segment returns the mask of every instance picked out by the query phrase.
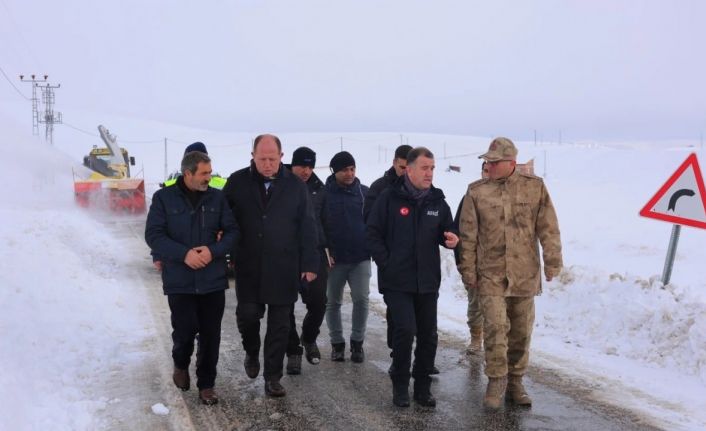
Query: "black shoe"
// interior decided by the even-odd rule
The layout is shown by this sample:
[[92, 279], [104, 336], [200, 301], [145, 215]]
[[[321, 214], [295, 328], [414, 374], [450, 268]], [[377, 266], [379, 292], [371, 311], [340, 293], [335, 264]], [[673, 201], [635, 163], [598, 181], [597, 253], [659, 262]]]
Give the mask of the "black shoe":
[[363, 341], [357, 341], [351, 340], [351, 360], [355, 363], [360, 363], [364, 362], [365, 356], [363, 348]]
[[273, 397], [283, 397], [286, 395], [286, 391], [282, 385], [280, 384], [279, 380], [269, 380], [265, 382], [265, 391], [266, 395]]
[[297, 375], [301, 374], [301, 370], [302, 356], [301, 354], [295, 354], [291, 355], [287, 355], [287, 360], [286, 373], [289, 375]]
[[248, 377], [252, 379], [256, 378], [259, 374], [260, 368], [260, 364], [259, 359], [257, 354], [251, 355], [246, 353], [244, 364], [245, 370]]
[[190, 387], [190, 378], [189, 374], [188, 369], [180, 369], [174, 366], [173, 377], [173, 381], [176, 387], [177, 387], [183, 391], [188, 391]]
[[204, 405], [213, 405], [217, 404], [219, 400], [213, 388], [208, 388], [206, 389], [201, 389], [199, 392], [199, 398]]
[[305, 357], [309, 363], [315, 365], [319, 364], [321, 358], [321, 354], [315, 341], [314, 343], [302, 343], [305, 351]]
[[431, 393], [427, 391], [419, 394], [415, 392], [413, 397], [415, 401], [422, 406], [429, 407], [436, 407], [436, 400]]
[[393, 384], [393, 405], [400, 407], [410, 407], [410, 399], [408, 389], [408, 385]]
[[345, 342], [341, 343], [332, 344], [331, 359], [333, 361], [337, 362], [341, 362], [345, 361]]

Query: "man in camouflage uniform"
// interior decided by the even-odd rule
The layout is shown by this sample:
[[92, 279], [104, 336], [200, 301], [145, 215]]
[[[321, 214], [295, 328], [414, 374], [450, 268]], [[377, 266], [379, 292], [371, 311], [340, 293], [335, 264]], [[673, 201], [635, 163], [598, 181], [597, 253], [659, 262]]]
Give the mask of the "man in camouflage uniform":
[[465, 196], [460, 219], [461, 249], [460, 268], [464, 284], [479, 291], [481, 309], [484, 317], [485, 371], [489, 380], [484, 402], [486, 408], [499, 409], [504, 392], [508, 399], [519, 405], [530, 406], [531, 401], [521, 381], [528, 365], [530, 340], [534, 321], [534, 296], [540, 292], [541, 283], [539, 243], [542, 247], [545, 279], [550, 282], [558, 274], [562, 266], [560, 235], [556, 213], [546, 188], [541, 178], [515, 171], [517, 150], [512, 141], [506, 138], [496, 138], [491, 142], [488, 152], [479, 157], [487, 162], [488, 178], [471, 183]]

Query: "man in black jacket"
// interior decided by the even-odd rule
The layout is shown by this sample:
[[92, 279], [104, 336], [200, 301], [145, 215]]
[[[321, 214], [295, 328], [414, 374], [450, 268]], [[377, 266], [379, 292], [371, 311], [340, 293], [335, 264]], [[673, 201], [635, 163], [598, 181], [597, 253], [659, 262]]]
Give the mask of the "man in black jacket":
[[412, 148], [410, 145], [401, 145], [396, 148], [394, 155], [393, 163], [391, 168], [384, 172], [383, 176], [374, 181], [371, 185], [365, 197], [364, 216], [365, 220], [366, 220], [377, 198], [384, 190], [390, 186], [400, 177], [405, 173], [407, 165], [407, 155]]
[[293, 305], [290, 317], [290, 324], [289, 341], [287, 349], [287, 374], [301, 374], [301, 359], [304, 352], [308, 362], [315, 365], [319, 363], [321, 356], [316, 342], [325, 313], [326, 299], [326, 290], [328, 275], [328, 262], [325, 248], [327, 243], [325, 234], [326, 216], [324, 209], [326, 197], [326, 191], [323, 183], [313, 171], [316, 161], [316, 153], [308, 147], [299, 147], [293, 153], [290, 171], [306, 183], [313, 206], [318, 235], [317, 244], [320, 257], [320, 262], [317, 277], [312, 283], [304, 283], [300, 291], [302, 300], [306, 305], [307, 312], [303, 320], [301, 340], [297, 331]]
[[368, 247], [378, 267], [378, 284], [391, 315], [393, 326], [393, 366], [390, 374], [393, 384], [393, 404], [402, 407], [409, 407], [409, 386], [412, 346], [416, 335], [415, 363], [411, 373], [414, 377], [414, 399], [422, 406], [435, 406], [436, 402], [430, 391], [431, 380], [430, 376], [437, 348], [437, 303], [441, 277], [439, 245], [454, 249], [458, 242], [458, 237], [453, 231], [453, 220], [443, 192], [432, 185], [434, 162], [433, 154], [426, 148], [420, 147], [409, 151], [407, 171], [393, 186], [384, 191], [377, 200], [369, 216], [366, 234]]
[[[391, 186], [401, 177], [405, 174], [407, 165], [407, 155], [412, 150], [412, 146], [404, 144], [397, 147], [395, 151], [392, 167], [385, 172], [382, 176], [372, 183], [365, 197], [364, 213], [364, 217], [366, 221], [371, 210], [378, 196], [386, 189]], [[387, 345], [392, 350], [392, 334], [394, 330], [389, 308], [386, 308], [387, 334]], [[433, 366], [431, 374], [439, 374], [438, 368]], [[391, 365], [389, 372], [393, 370]]]
[[213, 389], [216, 375], [220, 341], [221, 324], [225, 303], [225, 291], [228, 286], [226, 271], [226, 256], [240, 235], [229, 207], [221, 192], [208, 186], [211, 174], [210, 159], [204, 152], [195, 151], [185, 154], [181, 164], [181, 174], [175, 186], [161, 189], [154, 194], [146, 223], [145, 238], [150, 247], [161, 259], [163, 287], [171, 312], [174, 369], [173, 380], [176, 386], [185, 391], [190, 388], [189, 366], [194, 347], [194, 339], [198, 331], [200, 348], [197, 353], [196, 372], [198, 379], [199, 396], [202, 402], [209, 405], [217, 403], [218, 399]]
[[246, 356], [244, 366], [249, 378], [256, 378], [260, 370], [259, 354], [260, 346], [260, 322], [267, 308], [267, 330], [264, 346], [264, 365], [265, 393], [270, 396], [283, 396], [287, 394], [280, 382], [289, 333], [291, 307], [296, 302], [301, 281], [313, 282], [319, 269], [319, 257], [317, 251], [317, 232], [311, 203], [306, 185], [282, 165], [281, 141], [274, 135], [260, 135], [255, 139], [252, 153], [253, 159], [250, 166], [235, 172], [229, 177], [223, 191], [242, 232], [242, 239], [234, 247], [237, 305], [236, 312], [237, 322]]

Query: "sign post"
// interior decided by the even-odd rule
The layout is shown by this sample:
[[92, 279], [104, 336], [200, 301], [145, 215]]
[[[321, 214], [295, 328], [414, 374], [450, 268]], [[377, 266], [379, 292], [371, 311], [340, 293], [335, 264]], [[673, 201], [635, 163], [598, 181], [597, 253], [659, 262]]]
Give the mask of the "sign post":
[[679, 237], [682, 225], [706, 229], [706, 190], [696, 154], [692, 153], [687, 158], [677, 169], [667, 181], [639, 212], [641, 216], [674, 223], [673, 227], [662, 276], [662, 282], [665, 286], [670, 280]]
[[673, 224], [672, 231], [666, 257], [661, 280], [663, 285], [669, 284], [673, 267], [673, 265], [676, 253], [676, 250], [681, 229], [681, 225]]

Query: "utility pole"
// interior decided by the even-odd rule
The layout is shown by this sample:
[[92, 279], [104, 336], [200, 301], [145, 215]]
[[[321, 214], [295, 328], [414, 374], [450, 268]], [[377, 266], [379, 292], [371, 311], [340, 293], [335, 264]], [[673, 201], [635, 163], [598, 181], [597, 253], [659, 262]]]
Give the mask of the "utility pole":
[[340, 137], [340, 150], [343, 151], [343, 137]]
[[535, 128], [534, 130], [534, 144], [536, 148], [537, 145], [537, 132]]
[[168, 174], [168, 164], [167, 153], [168, 155], [167, 148], [167, 139], [165, 136], [164, 141], [164, 180], [166, 181]]
[[544, 150], [544, 161], [543, 178], [545, 178], [546, 180], [547, 174], [547, 150]]
[[32, 83], [32, 111], [33, 135], [38, 135], [38, 101], [37, 94], [36, 90], [38, 82], [46, 82], [48, 75], [44, 75], [44, 80], [37, 80], [35, 75], [31, 75], [31, 79], [24, 79], [24, 75], [19, 75], [21, 82], [28, 82]]
[[[60, 84], [56, 85], [52, 85], [47, 82], [48, 75], [43, 75], [43, 79], [39, 79], [33, 74], [30, 79], [24, 79], [24, 75], [20, 75], [21, 82], [28, 82], [32, 84], [32, 98], [33, 120], [33, 135], [38, 135], [39, 124], [45, 124], [45, 139], [53, 146], [53, 132], [54, 124], [62, 124], [62, 115], [60, 112], [54, 113], [53, 107], [55, 100], [54, 89], [60, 88]], [[39, 103], [37, 95], [37, 88], [41, 89], [42, 97], [42, 102], [45, 107], [43, 115], [39, 115]], [[46, 83], [41, 86], [40, 83]]]
[[45, 86], [41, 86], [43, 103], [45, 107], [44, 116], [39, 119], [39, 123], [45, 124], [45, 139], [53, 146], [53, 132], [54, 124], [62, 124], [62, 116], [60, 112], [54, 114], [53, 106], [55, 102], [54, 89], [56, 88], [60, 88], [60, 84], [53, 86], [47, 83]]
[[562, 145], [562, 132], [563, 131], [559, 130], [559, 145]]

